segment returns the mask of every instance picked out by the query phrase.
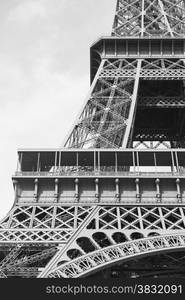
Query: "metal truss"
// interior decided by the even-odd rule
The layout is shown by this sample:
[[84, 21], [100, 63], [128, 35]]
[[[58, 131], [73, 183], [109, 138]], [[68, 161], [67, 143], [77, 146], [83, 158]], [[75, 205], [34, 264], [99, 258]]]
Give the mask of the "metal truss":
[[38, 268], [36, 267], [13, 267], [15, 268], [10, 267], [12, 268], [7, 268], [6, 271], [7, 276], [5, 277], [12, 278], [10, 277], [27, 278], [36, 278], [38, 276], [39, 272]]
[[[23, 246], [19, 245], [13, 248], [1, 263], [0, 268], [0, 278], [5, 278], [11, 276], [18, 275], [25, 278], [28, 277], [37, 277], [40, 272], [39, 271], [39, 265], [42, 261], [46, 261], [52, 257], [58, 250], [56, 246], [52, 246], [48, 248], [36, 253], [36, 254], [29, 255], [29, 251], [34, 247], [30, 243], [29, 248], [24, 248]], [[22, 254], [20, 257], [20, 250], [19, 252], [20, 248], [22, 250]], [[32, 267], [33, 265], [37, 265], [37, 267]]]
[[[120, 147], [126, 138], [125, 135], [127, 126], [131, 119], [130, 114], [132, 104], [136, 99], [138, 84], [138, 79], [135, 79], [135, 75], [138, 71], [140, 63], [135, 60], [130, 62], [126, 60], [114, 60], [116, 61], [103, 60], [100, 66], [91, 88], [90, 94], [86, 102], [86, 104], [65, 144], [65, 147], [72, 148], [116, 148]], [[108, 74], [112, 71], [116, 71], [117, 76], [111, 76]], [[124, 72], [124, 77], [121, 78], [117, 69]]]
[[115, 245], [99, 250], [93, 252], [85, 255], [70, 262], [58, 267], [48, 274], [48, 277], [53, 278], [74, 278], [86, 276], [101, 269], [103, 269], [114, 263], [115, 264], [125, 260], [129, 260], [144, 256], [145, 255], [149, 256], [158, 253], [168, 252], [175, 249], [175, 250], [184, 249], [185, 247], [185, 234], [174, 234], [172, 235], [166, 235], [153, 237], [131, 241]]
[[86, 218], [93, 209], [93, 207], [89, 207], [73, 206], [69, 207], [57, 206], [15, 206], [11, 211], [7, 217], [0, 223], [0, 242], [5, 243], [9, 242], [14, 243], [57, 243], [55, 242], [65, 243], [69, 239], [72, 234]]
[[152, 80], [156, 79], [169, 80], [173, 80], [184, 79], [185, 77], [185, 67], [184, 62], [183, 60], [165, 59], [146, 59], [142, 61], [142, 68], [140, 73], [140, 77], [146, 80], [148, 79], [152, 79]]
[[5, 269], [7, 265], [9, 265], [10, 261], [11, 263], [15, 260], [22, 250], [22, 245], [18, 244], [17, 244], [9, 253], [0, 263], [0, 278], [5, 278], [7, 277], [5, 273], [4, 274], [4, 269]]
[[185, 100], [181, 97], [169, 97], [165, 96], [157, 97], [151, 97], [147, 96], [149, 97], [142, 97], [138, 99], [138, 105], [140, 108], [153, 107], [170, 108], [177, 108], [181, 107], [184, 108], [185, 106]]
[[64, 247], [58, 251], [51, 261], [46, 267], [40, 275], [41, 277], [45, 277], [56, 268], [77, 258], [92, 252], [112, 245], [116, 245], [122, 242], [133, 241], [142, 238], [147, 238], [153, 236], [178, 233], [185, 229], [185, 207], [179, 207], [172, 208], [168, 207], [120, 207], [97, 207], [96, 213], [86, 222], [86, 226], [82, 225], [79, 229]]
[[[114, 178], [114, 192], [112, 205], [106, 206], [99, 202], [100, 198], [100, 190], [99, 179], [93, 177], [92, 171], [96, 173], [97, 162], [101, 173], [100, 154], [94, 153], [94, 162], [89, 167], [84, 164], [86, 159], [81, 160], [83, 166], [79, 165], [79, 155], [75, 156], [76, 161], [74, 166], [61, 165], [61, 153], [54, 156], [54, 161], [42, 166], [42, 173], [29, 172], [29, 158], [25, 163], [25, 169], [21, 170], [21, 180], [18, 175], [14, 183], [16, 202], [9, 213], [0, 223], [0, 240], [1, 248], [0, 277], [28, 277], [73, 278], [86, 276], [125, 261], [137, 261], [137, 267], [143, 256], [150, 257], [156, 254], [165, 257], [170, 256], [171, 251], [185, 250], [185, 209], [182, 205], [182, 188], [179, 177], [173, 181], [175, 190], [174, 196], [167, 195], [172, 206], [172, 198], [179, 203], [177, 207], [163, 206], [162, 201], [160, 181], [158, 173], [149, 189], [154, 188], [154, 192], [145, 197], [146, 206], [141, 202], [142, 186], [139, 179], [134, 178], [134, 200], [132, 205], [127, 194], [121, 206], [119, 186], [119, 179]], [[108, 148], [112, 149], [129, 148], [163, 149], [184, 146], [184, 133], [185, 123], [184, 114], [185, 102], [184, 98], [185, 62], [184, 58], [185, 2], [181, 0], [118, 0], [116, 14], [111, 37], [99, 40], [91, 49], [91, 77], [94, 78], [88, 95], [78, 117], [73, 126], [63, 145], [67, 148]], [[80, 193], [81, 183], [77, 177], [77, 171], [82, 174], [88, 171], [86, 186], [89, 179], [93, 180], [93, 197], [95, 201], [89, 206], [90, 200], [85, 195], [80, 206]], [[176, 131], [169, 129], [156, 112], [158, 108], [173, 111], [170, 116], [176, 120]], [[52, 194], [39, 200], [39, 183], [46, 184], [45, 177], [50, 176], [53, 171]], [[66, 192], [70, 189], [72, 201], [68, 195], [59, 201], [59, 188], [70, 174], [73, 178]], [[152, 120], [147, 116], [148, 126], [143, 125], [142, 112], [147, 109], [153, 111]], [[38, 170], [43, 163], [43, 155], [37, 155], [37, 161], [30, 170]], [[151, 85], [155, 81], [159, 85], [161, 81], [167, 81], [168, 86], [163, 86], [156, 91]], [[20, 179], [23, 188], [27, 191], [24, 198], [19, 197], [20, 187]], [[138, 131], [135, 130], [138, 110], [140, 111]], [[156, 206], [151, 206], [147, 203], [153, 196]], [[110, 203], [110, 189], [107, 188], [107, 203]], [[32, 189], [28, 190], [24, 180], [32, 184]], [[139, 154], [133, 155], [135, 168], [135, 155], [139, 166]], [[123, 170], [131, 175], [127, 163]], [[61, 170], [64, 181], [58, 179]], [[178, 80], [181, 84], [179, 89], [175, 85]], [[122, 166], [115, 163], [118, 172]], [[53, 173], [56, 169], [59, 165], [59, 173]], [[172, 167], [176, 166], [172, 161]]]
[[[146, 80], [177, 80], [185, 78], [185, 66], [183, 59], [123, 59], [104, 59], [101, 64], [98, 71], [91, 88], [90, 94], [82, 111], [64, 145], [69, 148], [115, 148], [131, 146], [132, 133], [136, 110], [137, 105], [142, 106], [146, 101], [148, 106], [151, 105], [163, 107], [184, 107], [185, 103], [183, 97], [180, 102], [176, 97], [157, 97], [153, 99], [154, 95], [150, 98], [145, 98], [143, 103], [143, 98], [138, 98], [138, 93], [139, 79]], [[160, 135], [159, 140], [164, 138]]]
[[179, 37], [184, 36], [185, 24], [185, 4], [183, 0], [117, 0], [117, 7], [115, 19], [114, 21], [112, 35], [119, 36], [129, 36], [150, 37], [156, 36], [169, 37]]
[[162, 141], [154, 141], [156, 142], [152, 141], [151, 142], [145, 141], [137, 141], [133, 142], [133, 148], [136, 149], [170, 149], [171, 147], [171, 146], [170, 142]]
[[[155, 80], [160, 79], [164, 80], [183, 79], [185, 78], [185, 67], [183, 59], [163, 58], [154, 59], [148, 58], [150, 59], [141, 59], [141, 69], [139, 74], [138, 74], [141, 79], [148, 80]], [[120, 59], [118, 60], [114, 59], [106, 60], [107, 64], [100, 73], [100, 77], [108, 79], [117, 77], [121, 78], [128, 77], [135, 77], [137, 73], [137, 63], [140, 59]], [[122, 67], [120, 67], [119, 62], [122, 62]]]

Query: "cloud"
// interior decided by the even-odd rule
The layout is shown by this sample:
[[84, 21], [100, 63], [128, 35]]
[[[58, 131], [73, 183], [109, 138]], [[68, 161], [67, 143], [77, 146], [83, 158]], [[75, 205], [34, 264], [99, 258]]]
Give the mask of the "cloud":
[[25, 1], [20, 1], [20, 4], [13, 9], [10, 13], [7, 20], [9, 21], [18, 22], [27, 23], [31, 21], [36, 18], [42, 18], [46, 16], [46, 10], [44, 5], [44, 1], [34, 0], [23, 0]]
[[37, 62], [32, 69], [32, 76], [25, 77], [24, 70], [17, 65], [4, 60], [0, 60], [0, 64], [6, 72], [0, 76], [0, 106], [0, 129], [1, 145], [3, 145], [0, 150], [1, 163], [0, 174], [1, 196], [0, 217], [3, 217], [11, 207], [14, 198], [11, 180], [11, 175], [15, 172], [17, 158], [16, 151], [18, 147], [28, 147], [43, 148], [56, 147], [60, 146], [74, 119], [79, 109], [79, 105], [83, 100], [88, 88], [88, 76], [75, 78], [69, 73], [61, 74], [49, 71], [50, 61], [45, 58]]

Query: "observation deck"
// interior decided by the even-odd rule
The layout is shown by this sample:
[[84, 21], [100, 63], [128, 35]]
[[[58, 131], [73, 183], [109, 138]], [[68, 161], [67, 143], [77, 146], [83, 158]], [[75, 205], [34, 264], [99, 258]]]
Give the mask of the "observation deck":
[[146, 150], [132, 149], [46, 149], [20, 149], [18, 152], [18, 159], [17, 170], [13, 176], [13, 180], [16, 191], [16, 201], [19, 203], [59, 203], [80, 203], [87, 204], [91, 203], [102, 204], [138, 204], [153, 205], [167, 203], [176, 205], [185, 203], [185, 150], [179, 149], [150, 149]]

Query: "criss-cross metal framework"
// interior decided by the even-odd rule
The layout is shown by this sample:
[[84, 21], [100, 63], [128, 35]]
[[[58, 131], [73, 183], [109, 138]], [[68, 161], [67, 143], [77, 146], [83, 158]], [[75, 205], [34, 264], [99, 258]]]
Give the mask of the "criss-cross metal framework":
[[170, 236], [166, 235], [159, 237], [154, 237], [142, 239], [136, 241], [126, 242], [112, 246], [108, 247], [105, 249], [98, 250], [86, 255], [84, 255], [76, 259], [71, 262], [65, 263], [60, 267], [55, 268], [49, 275], [48, 277], [53, 278], [74, 278], [83, 277], [95, 272], [99, 269], [103, 269], [112, 264], [117, 263], [121, 261], [125, 261], [140, 257], [146, 255], [154, 255], [159, 252], [169, 252], [175, 248], [178, 250], [185, 248], [185, 235], [180, 234]]
[[172, 36], [182, 37], [184, 36], [185, 22], [185, 5], [183, 0], [129, 0], [121, 0], [117, 2], [117, 7], [115, 19], [112, 34], [118, 36], [131, 36], [148, 37], [152, 37], [158, 35], [162, 37], [174, 37]]
[[64, 148], [39, 150], [24, 149], [18, 151], [18, 163], [16, 172], [13, 177], [15, 193], [15, 201], [12, 209], [0, 223], [0, 278], [10, 277], [71, 278], [91, 276], [95, 273], [99, 276], [120, 277], [184, 276], [185, 272], [185, 162], [185, 44], [184, 40], [185, 24], [185, 1], [179, 0], [117, 0], [116, 12], [111, 36], [99, 39], [91, 48], [91, 87], [84, 104], [70, 132], [63, 143]]

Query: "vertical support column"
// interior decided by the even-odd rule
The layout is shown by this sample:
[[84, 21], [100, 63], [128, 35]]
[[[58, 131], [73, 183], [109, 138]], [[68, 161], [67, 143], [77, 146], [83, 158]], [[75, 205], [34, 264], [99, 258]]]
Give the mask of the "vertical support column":
[[96, 151], [94, 151], [94, 174], [96, 174]]
[[77, 177], [75, 180], [75, 201], [78, 202], [79, 200], [79, 180]]
[[144, 4], [145, 4], [145, 0], [142, 0], [142, 10], [141, 15], [142, 13], [141, 17], [142, 15], [141, 22], [141, 36], [142, 38], [144, 36], [145, 28], [144, 24], [145, 25], [144, 23], [145, 11]]
[[19, 153], [18, 156], [17, 164], [16, 173], [23, 171], [22, 170], [22, 153]]
[[14, 203], [16, 204], [18, 201], [18, 181], [14, 179], [13, 181], [14, 189]]
[[101, 171], [101, 162], [100, 155], [100, 151], [98, 151], [98, 171], [99, 175]]
[[182, 198], [180, 184], [180, 180], [178, 177], [176, 180], [177, 194], [178, 203], [182, 203]]
[[77, 151], [76, 156], [76, 162], [77, 174], [79, 173], [79, 153]]
[[136, 168], [135, 153], [136, 152], [132, 152], [133, 168], [133, 172], [135, 173], [137, 171]]
[[115, 172], [117, 175], [118, 171], [118, 152], [115, 152]]
[[99, 192], [99, 180], [97, 177], [95, 180], [95, 198], [96, 202], [99, 202], [99, 195], [100, 197]]
[[178, 176], [180, 172], [179, 164], [179, 161], [177, 151], [175, 151], [176, 164], [177, 170]]
[[54, 201], [57, 202], [58, 202], [58, 198], [59, 194], [58, 191], [59, 193], [59, 180], [57, 177], [55, 180], [55, 190], [54, 199], [55, 197]]
[[139, 82], [141, 68], [142, 60], [140, 59], [138, 59], [136, 76], [135, 80], [133, 93], [131, 103], [129, 115], [129, 117], [127, 121], [127, 125], [125, 133], [123, 140], [122, 147], [125, 148], [129, 147], [131, 142], [131, 138], [133, 129], [135, 116], [137, 103], [137, 98]]
[[40, 152], [38, 153], [37, 162], [37, 170], [35, 171], [40, 172]]
[[157, 173], [157, 164], [156, 153], [154, 151], [154, 161], [155, 169], [155, 173]]
[[120, 182], [118, 178], [116, 180], [115, 178], [116, 191], [116, 195], [115, 195], [117, 203], [118, 202], [120, 202], [120, 187], [119, 182]]
[[139, 154], [137, 150], [136, 155], [136, 159], [137, 171], [139, 175], [140, 172], [140, 167]]
[[58, 152], [56, 150], [55, 155], [55, 162], [54, 171], [56, 174], [57, 168], [57, 162]]
[[157, 202], [160, 203], [161, 201], [160, 185], [160, 179], [156, 179], [155, 184], [156, 182], [156, 194]]
[[176, 170], [175, 166], [176, 168], [175, 164], [173, 151], [171, 151], [171, 157], [172, 165], [171, 168], [173, 174], [174, 172], [175, 174]]
[[135, 181], [136, 187], [136, 202], [139, 203], [141, 202], [140, 185], [140, 181], [138, 177]]
[[59, 154], [59, 158], [58, 167], [58, 172], [57, 172], [59, 176], [61, 173], [61, 168], [62, 154], [60, 150]]
[[34, 193], [34, 198], [36, 202], [38, 199], [38, 185], [39, 181], [37, 177], [34, 181], [35, 186]]

